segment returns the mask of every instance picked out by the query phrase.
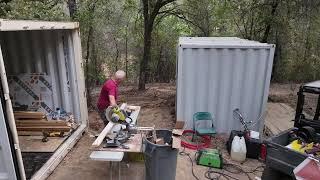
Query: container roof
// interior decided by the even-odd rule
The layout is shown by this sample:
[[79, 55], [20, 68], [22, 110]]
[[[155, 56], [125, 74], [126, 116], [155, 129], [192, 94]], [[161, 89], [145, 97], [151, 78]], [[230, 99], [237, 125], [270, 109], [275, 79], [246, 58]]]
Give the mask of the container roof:
[[304, 87], [318, 88], [320, 88], [320, 80], [312, 82], [311, 82], [304, 85]]
[[74, 29], [79, 28], [79, 23], [77, 22], [56, 22], [46, 21], [26, 20], [16, 20], [0, 19], [0, 31], [15, 31], [34, 30], [55, 30], [70, 29]]
[[271, 48], [276, 46], [273, 44], [262, 43], [255, 41], [243, 39], [236, 37], [180, 37], [179, 40], [179, 44], [181, 47], [190, 48]]

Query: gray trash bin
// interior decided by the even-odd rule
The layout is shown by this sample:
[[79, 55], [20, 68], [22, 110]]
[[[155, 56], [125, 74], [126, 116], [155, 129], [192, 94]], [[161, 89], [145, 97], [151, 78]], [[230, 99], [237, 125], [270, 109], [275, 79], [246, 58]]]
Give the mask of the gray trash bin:
[[171, 147], [172, 141], [172, 132], [169, 130], [156, 130], [157, 138], [164, 138], [164, 142], [170, 144], [168, 145], [161, 145], [155, 144], [147, 139], [143, 139], [143, 146], [145, 163], [146, 171], [146, 176], [145, 180], [175, 180], [178, 149], [174, 149]]

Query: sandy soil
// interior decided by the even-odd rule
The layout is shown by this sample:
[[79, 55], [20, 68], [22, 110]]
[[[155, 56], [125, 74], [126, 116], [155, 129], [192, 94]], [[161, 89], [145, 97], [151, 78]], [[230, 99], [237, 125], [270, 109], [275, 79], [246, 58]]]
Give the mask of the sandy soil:
[[[120, 101], [125, 101], [131, 104], [143, 106], [139, 116], [138, 124], [142, 126], [150, 126], [154, 125], [158, 128], [165, 128], [172, 129], [175, 123], [174, 121], [175, 105], [175, 88], [173, 85], [165, 84], [154, 84], [148, 86], [146, 91], [142, 92], [137, 91], [134, 87], [128, 86], [124, 88], [121, 88], [121, 94]], [[49, 180], [75, 179], [82, 180], [90, 179], [95, 180], [109, 179], [110, 174], [110, 170], [108, 162], [102, 162], [92, 161], [89, 159], [91, 143], [95, 140], [86, 133], [49, 178]], [[295, 93], [297, 90], [298, 84], [293, 87], [287, 85], [271, 85], [270, 98], [273, 101], [284, 101], [294, 104], [295, 98]], [[130, 162], [129, 169], [123, 162], [121, 166], [122, 172], [122, 179], [135, 180], [139, 180], [144, 179], [145, 170], [143, 162]], [[194, 179], [191, 172], [191, 162], [187, 156], [178, 155], [177, 171], [176, 176], [176, 180], [192, 180]], [[90, 129], [97, 132], [101, 130], [103, 126], [97, 113], [92, 108], [89, 112]], [[231, 161], [225, 149], [226, 136], [219, 136], [213, 139], [213, 147], [218, 148], [222, 150], [224, 159], [229, 163], [236, 163]], [[256, 160], [249, 160], [240, 166], [245, 170], [249, 171], [264, 164]], [[209, 168], [195, 165], [194, 169], [197, 176], [202, 180], [207, 179], [203, 176], [208, 169]], [[233, 175], [232, 176], [242, 179], [248, 179], [247, 175], [243, 174]], [[95, 89], [93, 93], [95, 103], [100, 89]], [[250, 175], [254, 180], [255, 176], [261, 177], [261, 170], [255, 173]], [[194, 158], [194, 151], [186, 150]], [[93, 107], [94, 103], [90, 106]]]
[[[269, 101], [272, 102], [286, 103], [290, 106], [295, 109], [296, 108], [297, 100], [298, 97], [297, 94], [301, 85], [302, 84], [271, 84], [270, 90], [269, 93]], [[305, 102], [304, 111], [308, 114], [312, 116], [316, 113], [315, 112], [317, 105], [318, 97], [317, 95], [305, 93]]]

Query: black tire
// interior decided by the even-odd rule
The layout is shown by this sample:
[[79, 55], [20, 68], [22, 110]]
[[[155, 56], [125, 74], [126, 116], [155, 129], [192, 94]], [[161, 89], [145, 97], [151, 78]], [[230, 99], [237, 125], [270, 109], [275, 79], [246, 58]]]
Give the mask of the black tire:
[[292, 178], [292, 177], [282, 173], [269, 167], [270, 166], [266, 166], [263, 172], [261, 179], [264, 180], [293, 180], [296, 178]]

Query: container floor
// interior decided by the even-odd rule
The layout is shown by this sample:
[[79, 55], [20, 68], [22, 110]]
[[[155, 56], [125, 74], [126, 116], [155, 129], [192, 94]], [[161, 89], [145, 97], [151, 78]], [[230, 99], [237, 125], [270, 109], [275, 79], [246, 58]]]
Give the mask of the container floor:
[[22, 153], [23, 161], [26, 175], [27, 179], [30, 179], [34, 173], [36, 173], [47, 161], [52, 155], [54, 153], [33, 153], [27, 152], [29, 153]]
[[48, 141], [46, 142], [42, 142], [42, 140], [43, 136], [38, 135], [35, 135], [31, 136], [19, 136], [19, 140], [20, 146], [22, 152], [33, 152], [48, 153], [52, 153], [56, 151], [60, 146], [68, 137], [69, 136], [61, 137], [48, 137]]
[[[42, 138], [44, 137], [39, 134], [35, 133], [34, 135], [20, 135], [19, 138], [20, 147], [22, 152], [23, 159], [25, 171], [27, 179], [30, 179], [47, 161], [67, 138], [68, 138], [68, 136], [60, 137], [48, 137], [48, 141], [46, 142], [42, 142]], [[26, 133], [30, 134], [30, 131]]]

